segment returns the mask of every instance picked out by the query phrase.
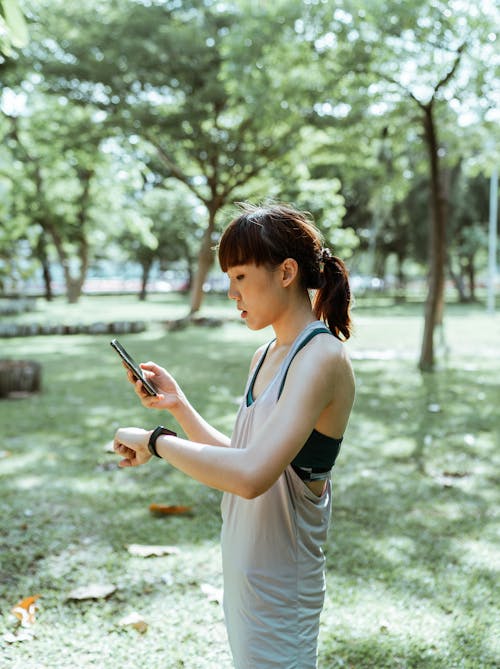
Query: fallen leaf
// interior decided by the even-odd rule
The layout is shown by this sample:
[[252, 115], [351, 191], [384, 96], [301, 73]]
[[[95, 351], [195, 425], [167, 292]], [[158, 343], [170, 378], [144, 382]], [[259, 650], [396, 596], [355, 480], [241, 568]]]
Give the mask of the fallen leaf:
[[134, 556], [140, 557], [161, 556], [180, 553], [180, 549], [174, 546], [162, 545], [153, 545], [131, 544], [127, 546], [127, 548], [129, 553]]
[[76, 600], [99, 599], [107, 598], [116, 591], [116, 586], [109, 584], [92, 584], [80, 587], [73, 590], [68, 594], [68, 599]]
[[434, 471], [436, 472], [429, 472], [435, 481], [437, 483], [447, 489], [455, 487], [460, 485], [460, 479], [465, 479], [471, 475], [467, 472], [445, 471], [440, 472]]
[[179, 515], [189, 513], [193, 507], [188, 506], [176, 505], [170, 505], [156, 504], [154, 503], [150, 505], [149, 510], [154, 513], [168, 515]]
[[443, 471], [443, 476], [449, 478], [461, 478], [468, 477], [470, 474], [467, 472], [447, 471]]
[[211, 602], [221, 603], [223, 596], [223, 591], [221, 588], [217, 588], [209, 584], [205, 583], [200, 586], [203, 593], [207, 598]]
[[124, 627], [130, 626], [137, 630], [138, 632], [142, 634], [146, 632], [148, 628], [148, 624], [141, 615], [136, 612], [134, 612], [121, 619], [118, 624]]
[[11, 610], [12, 614], [18, 619], [23, 627], [28, 627], [34, 624], [35, 620], [36, 606], [36, 602], [40, 597], [39, 593], [36, 595], [30, 596], [25, 598], [16, 604]]

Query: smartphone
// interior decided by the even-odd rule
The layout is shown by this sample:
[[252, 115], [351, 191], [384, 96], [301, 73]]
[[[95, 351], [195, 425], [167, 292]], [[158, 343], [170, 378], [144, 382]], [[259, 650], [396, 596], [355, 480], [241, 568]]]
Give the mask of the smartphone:
[[157, 390], [153, 383], [146, 378], [139, 366], [118, 341], [117, 339], [113, 339], [110, 344], [115, 350], [136, 379], [141, 381], [145, 390], [150, 396], [157, 396]]

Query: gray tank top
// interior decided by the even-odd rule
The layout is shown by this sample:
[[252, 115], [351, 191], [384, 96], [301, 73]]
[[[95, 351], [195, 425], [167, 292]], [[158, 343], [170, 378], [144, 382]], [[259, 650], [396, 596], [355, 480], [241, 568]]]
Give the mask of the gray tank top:
[[[320, 614], [323, 606], [325, 590], [323, 545], [326, 539], [331, 507], [331, 481], [327, 481], [323, 496], [317, 497], [298, 476], [289, 465], [271, 488], [252, 501], [229, 493], [224, 493], [221, 507], [223, 520], [221, 536], [224, 585], [224, 613], [235, 669], [315, 669], [317, 665], [317, 642]], [[233, 448], [245, 448], [256, 428], [262, 424], [277, 401], [282, 381], [295, 354], [311, 331], [324, 324], [318, 321], [308, 325], [294, 342], [274, 379], [249, 407], [243, 399], [238, 413], [231, 443]], [[245, 392], [246, 397], [251, 379], [250, 375]]]

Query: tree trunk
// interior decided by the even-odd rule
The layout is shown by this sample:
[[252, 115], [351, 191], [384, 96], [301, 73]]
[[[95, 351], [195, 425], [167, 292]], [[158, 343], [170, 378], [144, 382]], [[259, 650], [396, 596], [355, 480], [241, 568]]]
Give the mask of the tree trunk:
[[459, 269], [456, 273], [453, 268], [453, 264], [451, 258], [449, 260], [449, 271], [451, 279], [457, 291], [459, 303], [463, 304], [468, 301], [465, 288], [465, 284], [463, 275], [460, 269], [460, 261], [459, 264]]
[[35, 254], [41, 264], [44, 287], [45, 298], [47, 302], [51, 302], [53, 298], [52, 287], [52, 280], [50, 268], [50, 264], [47, 252], [46, 234], [44, 229], [42, 227], [35, 249]]
[[149, 279], [150, 273], [153, 263], [153, 259], [142, 262], [142, 270], [141, 287], [139, 295], [139, 301], [145, 301], [147, 296], [147, 286]]
[[403, 250], [399, 250], [396, 254], [397, 262], [397, 277], [396, 294], [395, 299], [396, 303], [402, 303], [406, 301], [406, 277], [404, 271], [404, 264], [405, 256]]
[[81, 293], [83, 282], [82, 277], [73, 278], [65, 273], [66, 293], [67, 302], [70, 304], [74, 304], [78, 303]]
[[429, 154], [430, 171], [431, 211], [430, 251], [429, 256], [429, 276], [428, 291], [425, 308], [424, 328], [419, 366], [422, 371], [433, 371], [435, 363], [434, 332], [437, 325], [442, 325], [443, 321], [444, 299], [444, 270], [446, 255], [446, 213], [445, 200], [439, 168], [438, 147], [438, 142], [433, 112], [433, 101], [424, 107], [424, 123], [425, 137]]
[[50, 268], [50, 265], [47, 258], [43, 258], [41, 261], [44, 286], [45, 300], [50, 303], [53, 299], [52, 284], [52, 280]]
[[190, 315], [194, 314], [200, 309], [203, 299], [203, 286], [209, 271], [213, 263], [214, 255], [212, 247], [213, 245], [213, 235], [215, 228], [215, 216], [217, 211], [216, 207], [209, 209], [209, 220], [208, 225], [204, 233], [198, 257], [198, 264], [196, 273], [191, 288], [191, 298]]
[[476, 282], [475, 277], [475, 273], [474, 254], [469, 254], [467, 258], [466, 272], [468, 280], [469, 298], [471, 302], [476, 302], [475, 285]]

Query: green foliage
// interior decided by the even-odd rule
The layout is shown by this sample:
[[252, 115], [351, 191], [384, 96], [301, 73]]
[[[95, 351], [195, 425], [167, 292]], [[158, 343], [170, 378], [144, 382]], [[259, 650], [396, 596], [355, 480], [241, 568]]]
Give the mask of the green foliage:
[[[26, 22], [17, 0], [0, 0], [0, 53], [10, 57], [13, 53], [13, 48], [24, 48], [28, 42], [29, 37]], [[0, 65], [2, 63], [0, 55]]]
[[[40, 165], [46, 195], [41, 205], [36, 195], [34, 164], [9, 139], [4, 186], [12, 175], [22, 186], [14, 202], [10, 195], [0, 215], [16, 221], [15, 229], [36, 228], [30, 239], [36, 247], [38, 216], [50, 216], [71, 262], [76, 265], [84, 239], [91, 259], [139, 234], [146, 254], [159, 236], [140, 191], [180, 183], [206, 210], [196, 216], [205, 226], [186, 226], [190, 259], [205, 244], [206, 258], [234, 200], [286, 200], [310, 210], [341, 255], [352, 255], [353, 261], [383, 275], [392, 256], [402, 268], [410, 263], [426, 265], [428, 242], [428, 160], [422, 125], [422, 108], [434, 95], [440, 159], [445, 177], [462, 164], [464, 180], [489, 171], [497, 158], [498, 128], [495, 118], [498, 67], [493, 30], [499, 13], [492, 3], [471, 4], [385, 0], [371, 3], [344, 0], [335, 4], [284, 0], [272, 3], [235, 0], [228, 2], [141, 2], [92, 0], [84, 6], [65, 0], [37, 0], [29, 4], [30, 42], [2, 68], [3, 114], [13, 116], [7, 101], [15, 94], [26, 103], [18, 118], [19, 136]], [[84, 230], [81, 224], [82, 176], [93, 170]], [[463, 210], [474, 204], [471, 188], [460, 188]], [[171, 240], [178, 239], [173, 217], [158, 228], [171, 227]], [[186, 254], [175, 241], [171, 256]], [[447, 78], [459, 53], [461, 59], [451, 78]], [[483, 256], [479, 252], [473, 260], [480, 268]], [[48, 245], [49, 256], [55, 258], [54, 246]]]
[[[427, 247], [428, 202], [416, 211], [412, 207], [416, 189], [424, 189], [421, 200], [428, 196], [430, 182], [427, 149], [424, 141], [423, 106], [434, 104], [439, 156], [443, 169], [442, 181], [465, 157], [478, 165], [480, 160], [471, 158], [476, 154], [483, 156], [482, 169], [487, 169], [484, 159], [487, 133], [498, 136], [498, 127], [492, 128], [498, 103], [494, 82], [499, 64], [491, 26], [498, 22], [498, 11], [488, 2], [479, 8], [461, 3], [420, 3], [391, 1], [368, 4], [349, 0], [337, 4], [334, 13], [320, 4], [310, 8], [322, 30], [311, 37], [320, 56], [325, 78], [332, 84], [325, 87], [315, 106], [317, 126], [331, 131], [324, 151], [331, 153], [330, 174], [341, 175], [347, 210], [346, 220], [359, 234], [362, 250], [371, 250], [374, 271], [383, 274], [385, 261], [392, 252], [401, 260], [411, 257], [426, 261]], [[353, 72], [351, 78], [339, 76], [342, 67]], [[346, 151], [348, 145], [355, 145], [355, 151]], [[363, 141], [357, 141], [356, 134], [362, 136]]]

